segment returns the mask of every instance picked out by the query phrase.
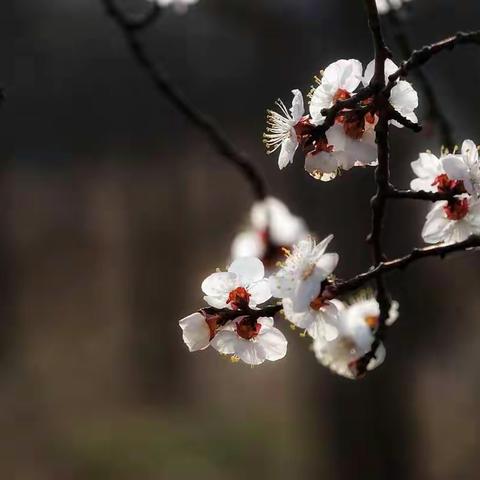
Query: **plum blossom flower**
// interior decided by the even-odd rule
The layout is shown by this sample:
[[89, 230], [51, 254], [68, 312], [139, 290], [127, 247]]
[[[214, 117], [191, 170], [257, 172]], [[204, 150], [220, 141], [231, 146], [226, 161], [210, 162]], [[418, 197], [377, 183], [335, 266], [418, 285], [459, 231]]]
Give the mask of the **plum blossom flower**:
[[201, 288], [205, 294], [204, 299], [208, 304], [215, 308], [228, 308], [235, 310], [250, 308], [254, 308], [258, 305], [265, 302], [271, 297], [271, 293], [268, 279], [264, 279], [264, 265], [258, 258], [252, 257], [236, 259], [229, 267], [227, 272], [217, 272], [212, 274], [203, 281]]
[[298, 89], [292, 90], [293, 96], [292, 105], [289, 111], [281, 99], [277, 100], [276, 104], [281, 113], [271, 110], [267, 110], [267, 131], [263, 136], [267, 149], [267, 153], [270, 154], [280, 149], [278, 164], [280, 169], [285, 168], [289, 163], [293, 163], [294, 154], [298, 147], [299, 143], [299, 138], [302, 136], [304, 128], [308, 128], [308, 117], [304, 117], [304, 102], [302, 94]]
[[310, 175], [319, 180], [324, 181], [329, 181], [334, 179], [340, 172], [349, 170], [353, 167], [374, 166], [377, 164], [376, 157], [376, 151], [374, 124], [366, 120], [360, 120], [359, 128], [356, 133], [346, 134], [344, 125], [336, 123], [326, 133], [328, 145], [332, 147], [318, 152], [319, 153], [312, 152], [307, 155], [305, 161], [305, 169]]
[[[370, 351], [375, 340], [375, 332], [378, 326], [380, 311], [378, 303], [374, 298], [370, 298], [358, 301], [350, 305], [346, 305], [337, 300], [336, 305], [339, 313], [335, 325], [338, 334], [331, 340], [320, 337], [315, 338], [313, 345], [314, 353], [319, 361], [334, 372], [347, 378], [354, 379], [356, 363]], [[368, 364], [367, 369], [372, 370], [381, 364], [384, 360], [386, 352], [381, 342], [376, 351], [375, 356]], [[398, 302], [393, 302], [386, 325], [390, 325], [398, 318]]]
[[286, 205], [278, 199], [273, 197], [269, 197], [264, 200], [255, 203], [250, 212], [250, 224], [248, 229], [241, 232], [235, 237], [232, 245], [231, 254], [234, 259], [245, 257], [259, 257], [265, 265], [270, 266], [282, 255], [282, 248], [288, 248], [306, 236], [308, 232], [304, 219], [292, 214]]
[[336, 300], [327, 301], [319, 304], [314, 301], [304, 312], [295, 313], [293, 310], [293, 304], [292, 300], [288, 298], [284, 298], [282, 303], [285, 317], [295, 326], [305, 330], [312, 339], [321, 338], [328, 340], [333, 340], [339, 334], [334, 326], [338, 316], [338, 312]]
[[282, 332], [273, 326], [273, 318], [267, 317], [261, 317], [256, 320], [252, 320], [250, 316], [242, 316], [226, 324], [211, 341], [212, 347], [222, 354], [229, 355], [233, 355], [233, 359], [239, 359], [248, 364], [253, 365], [258, 365], [264, 362], [265, 360], [274, 361], [282, 359], [286, 355], [287, 349], [287, 341]]
[[419, 154], [419, 158], [411, 163], [411, 168], [418, 178], [413, 179], [410, 184], [411, 188], [416, 191], [437, 192], [440, 179], [445, 173], [442, 163], [442, 158], [439, 158], [430, 152], [423, 152]]
[[461, 155], [447, 155], [442, 161], [442, 165], [445, 172], [451, 180], [455, 180], [461, 182], [468, 193], [477, 197], [480, 195], [480, 164], [479, 160], [478, 149], [474, 142], [470, 140], [465, 140], [462, 145], [461, 151]]
[[392, 10], [396, 10], [400, 9], [404, 4], [412, 0], [376, 0], [377, 10], [378, 8], [378, 13], [382, 15], [387, 13]]
[[441, 242], [447, 244], [460, 242], [466, 239], [473, 234], [480, 234], [480, 200], [471, 198], [471, 196], [465, 194], [455, 197], [453, 200], [436, 202], [426, 218], [426, 222], [422, 231], [422, 236], [425, 242], [434, 244]]
[[[332, 180], [341, 171], [350, 169], [355, 166], [376, 165], [376, 151], [374, 127], [376, 122], [376, 117], [371, 113], [360, 112], [353, 110], [347, 110], [337, 117], [336, 122], [326, 133], [327, 146], [315, 150], [307, 155], [305, 163], [305, 168], [314, 178], [326, 181]], [[362, 81], [362, 64], [357, 60], [353, 59], [347, 60], [341, 59], [329, 65], [324, 71], [318, 86], [313, 92], [311, 97], [310, 112], [313, 124], [323, 124], [325, 119], [321, 109], [330, 108], [338, 100], [348, 100]]]
[[198, 2], [198, 0], [151, 0], [149, 1], [157, 3], [160, 7], [165, 7], [172, 6], [175, 10], [176, 12], [181, 14], [186, 12], [187, 11], [189, 6], [194, 4]]
[[[414, 111], [418, 106], [418, 95], [417, 93], [410, 83], [404, 80], [398, 80], [391, 90], [389, 100], [394, 109], [398, 111], [402, 116], [413, 122], [418, 122], [418, 119]], [[365, 86], [369, 84], [373, 77], [375, 68], [375, 61], [373, 60], [366, 66], [363, 82]], [[398, 69], [397, 65], [390, 59], [386, 59], [385, 64], [385, 78], [388, 83], [388, 77], [397, 71]], [[390, 122], [398, 128], [404, 127], [399, 123], [393, 120]]]
[[362, 80], [362, 66], [361, 62], [355, 59], [340, 59], [327, 67], [324, 71], [319, 84], [312, 94], [310, 105], [310, 114], [312, 118], [312, 122], [317, 125], [324, 123], [325, 117], [322, 113], [323, 109], [330, 108], [338, 100], [344, 100], [350, 98]]
[[218, 321], [219, 319], [218, 315], [208, 313], [206, 309], [187, 316], [179, 321], [179, 324], [182, 330], [183, 338], [184, 342], [191, 352], [206, 349], [210, 344], [210, 342], [215, 335], [219, 325]]
[[321, 284], [333, 271], [336, 267], [339, 258], [336, 253], [325, 253], [326, 248], [333, 238], [332, 234], [318, 244], [311, 238], [303, 240], [294, 245], [293, 250], [287, 257], [284, 263], [278, 272], [270, 278], [270, 283], [273, 296], [284, 299], [287, 298], [291, 300], [292, 304], [292, 312], [297, 313], [301, 313], [306, 311], [312, 302], [319, 294], [321, 290]]

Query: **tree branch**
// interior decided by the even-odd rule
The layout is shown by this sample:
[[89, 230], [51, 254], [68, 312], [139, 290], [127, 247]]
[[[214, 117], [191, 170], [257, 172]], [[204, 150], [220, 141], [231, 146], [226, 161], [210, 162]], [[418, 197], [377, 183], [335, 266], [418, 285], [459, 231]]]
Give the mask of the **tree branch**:
[[391, 187], [387, 194], [388, 198], [395, 199], [401, 199], [424, 200], [433, 202], [445, 200], [447, 201], [452, 200], [455, 196], [455, 192], [429, 192], [423, 191], [403, 190], [399, 190]]
[[140, 31], [155, 20], [159, 16], [161, 9], [155, 5], [152, 10], [143, 17], [135, 20], [128, 18], [117, 6], [114, 0], [102, 0], [107, 13], [117, 24], [123, 32], [134, 58], [141, 67], [151, 79], [158, 92], [166, 96], [176, 109], [183, 114], [191, 124], [207, 137], [218, 153], [235, 166], [246, 179], [250, 185], [256, 198], [262, 201], [266, 196], [266, 186], [262, 177], [246, 155], [238, 150], [214, 122], [206, 115], [191, 104], [180, 89], [176, 87], [166, 73], [156, 64], [151, 61], [137, 36]]
[[[454, 146], [455, 142], [451, 125], [443, 111], [441, 105], [438, 100], [432, 85], [428, 77], [420, 67], [415, 70], [415, 75], [419, 85], [429, 105], [429, 112], [428, 117], [437, 123], [439, 128], [443, 146], [451, 150]], [[393, 35], [403, 58], [407, 58], [411, 56], [413, 49], [410, 40], [406, 31], [405, 23], [397, 11], [392, 7], [387, 15], [389, 22], [393, 29]]]
[[480, 45], [480, 30], [469, 32], [460, 32], [450, 37], [430, 45], [425, 46], [418, 50], [414, 50], [408, 59], [402, 63], [401, 67], [389, 77], [389, 84], [387, 87], [393, 86], [394, 82], [401, 77], [405, 77], [410, 71], [420, 67], [426, 63], [434, 56], [446, 50], [453, 50], [457, 45], [468, 44], [475, 44]]
[[431, 246], [423, 248], [416, 248], [410, 253], [404, 256], [390, 261], [382, 262], [377, 266], [367, 272], [358, 275], [346, 281], [337, 282], [326, 288], [330, 296], [334, 297], [354, 291], [362, 287], [367, 283], [395, 270], [403, 270], [411, 264], [421, 259], [432, 257], [438, 257], [443, 258], [452, 253], [458, 252], [480, 247], [480, 236], [473, 235], [461, 242], [452, 244], [437, 246]]

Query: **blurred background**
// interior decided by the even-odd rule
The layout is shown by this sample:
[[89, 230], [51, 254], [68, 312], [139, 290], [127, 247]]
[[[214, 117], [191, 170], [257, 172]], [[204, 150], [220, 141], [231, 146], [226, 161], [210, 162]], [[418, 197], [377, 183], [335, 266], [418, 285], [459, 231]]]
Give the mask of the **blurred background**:
[[[244, 223], [253, 198], [247, 184], [154, 88], [132, 59], [120, 30], [106, 15], [99, 0], [3, 0], [0, 22], [0, 80], [6, 88], [7, 100], [0, 110], [0, 478], [19, 480], [114, 480], [252, 479], [400, 479], [445, 480], [478, 478], [480, 382], [479, 257], [471, 253], [424, 261], [388, 278], [391, 290], [401, 306], [401, 317], [389, 335], [387, 362], [362, 381], [354, 382], [334, 376], [315, 361], [307, 340], [280, 323], [290, 342], [287, 359], [257, 368], [231, 364], [212, 351], [189, 355], [181, 337], [178, 320], [203, 305], [200, 284], [204, 277], [227, 262], [231, 240]], [[357, 169], [329, 184], [316, 182], [304, 172], [301, 159], [280, 173], [274, 156], [266, 157], [261, 141], [265, 112], [278, 96], [289, 100], [292, 87], [307, 90], [318, 70], [339, 58], [358, 58], [365, 64], [373, 57], [361, 0], [202, 0], [184, 16], [170, 12], [141, 36], [151, 57], [165, 68], [193, 102], [217, 119], [231, 138], [251, 156], [267, 180], [271, 193], [285, 201], [320, 238], [334, 232], [333, 250], [340, 253], [339, 276], [347, 277], [369, 267], [370, 253], [363, 242], [370, 225], [369, 199], [374, 189], [372, 170]], [[426, 69], [460, 142], [468, 137], [480, 144], [479, 108], [480, 58], [478, 48], [464, 47], [436, 58]], [[479, 28], [479, 0], [414, 0], [409, 15], [409, 31], [416, 47], [457, 31]], [[390, 255], [398, 255], [422, 243], [420, 232], [429, 205], [404, 201], [390, 206], [384, 238]], [[440, 140], [428, 122], [422, 134], [394, 131], [392, 177], [399, 187], [407, 187], [412, 175], [409, 165], [423, 149], [439, 152]], [[124, 6], [137, 12], [145, 7], [143, 0], [125, 0]]]

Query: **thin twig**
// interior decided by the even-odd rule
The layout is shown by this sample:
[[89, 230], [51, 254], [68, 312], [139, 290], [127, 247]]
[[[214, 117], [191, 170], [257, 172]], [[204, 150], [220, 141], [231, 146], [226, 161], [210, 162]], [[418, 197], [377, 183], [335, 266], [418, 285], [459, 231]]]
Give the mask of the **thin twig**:
[[430, 45], [425, 46], [418, 50], [414, 50], [408, 59], [402, 63], [401, 67], [389, 77], [389, 84], [387, 88], [394, 85], [395, 81], [401, 77], [405, 77], [410, 72], [415, 69], [420, 67], [426, 63], [434, 56], [444, 51], [451, 50], [457, 45], [468, 44], [475, 44], [480, 45], [480, 30], [469, 32], [459, 32], [452, 36]]
[[403, 190], [399, 190], [391, 187], [387, 194], [388, 198], [395, 199], [403, 199], [422, 200], [434, 202], [439, 201], [445, 200], [447, 201], [452, 200], [455, 196], [455, 192], [429, 192], [423, 191]]
[[362, 273], [346, 281], [338, 281], [326, 288], [330, 296], [343, 295], [354, 291], [379, 277], [397, 270], [403, 270], [413, 263], [419, 260], [430, 257], [438, 257], [443, 258], [452, 253], [458, 252], [480, 247], [480, 236], [474, 235], [461, 242], [446, 245], [436, 246], [431, 246], [423, 248], [417, 248], [408, 254], [402, 257], [390, 261], [382, 262], [374, 268], [364, 273]]
[[[427, 75], [420, 67], [415, 70], [415, 75], [419, 85], [428, 103], [429, 107], [428, 117], [432, 120], [437, 123], [439, 128], [443, 146], [449, 149], [453, 149], [455, 143], [452, 126], [448, 120], [436, 95], [433, 87]], [[397, 10], [393, 8], [388, 12], [387, 17], [393, 29], [393, 35], [403, 58], [409, 58], [413, 50], [406, 28], [405, 23]]]
[[131, 19], [116, 5], [115, 0], [102, 0], [107, 13], [117, 24], [123, 32], [134, 58], [150, 78], [158, 91], [168, 98], [173, 105], [185, 116], [190, 123], [205, 135], [220, 154], [231, 163], [236, 166], [250, 184], [257, 199], [262, 201], [266, 196], [266, 186], [262, 177], [246, 155], [238, 150], [216, 124], [208, 116], [192, 105], [181, 90], [174, 84], [166, 73], [150, 59], [138, 37], [138, 33], [153, 22], [159, 16], [161, 9], [157, 6], [140, 19]]

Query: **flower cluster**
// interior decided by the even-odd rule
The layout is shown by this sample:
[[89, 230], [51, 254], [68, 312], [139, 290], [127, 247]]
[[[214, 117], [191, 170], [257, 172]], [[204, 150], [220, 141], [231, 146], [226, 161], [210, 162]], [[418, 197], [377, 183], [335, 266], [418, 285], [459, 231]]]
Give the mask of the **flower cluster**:
[[[216, 272], [206, 278], [202, 284], [205, 300], [210, 306], [186, 317], [179, 322], [183, 332], [183, 338], [190, 351], [205, 350], [209, 345], [222, 354], [231, 356], [234, 361], [240, 360], [251, 365], [259, 365], [266, 360], [273, 361], [282, 359], [287, 353], [287, 339], [275, 326], [273, 316], [264, 316], [265, 311], [273, 312], [283, 310], [285, 318], [295, 327], [302, 329], [313, 341], [312, 346], [318, 361], [340, 375], [350, 378], [357, 378], [356, 364], [371, 350], [375, 341], [375, 333], [379, 326], [380, 308], [375, 298], [363, 298], [347, 304], [337, 298], [331, 298], [327, 288], [332, 282], [332, 274], [338, 264], [338, 254], [325, 252], [333, 237], [331, 235], [318, 244], [310, 237], [299, 241], [286, 256], [278, 271], [266, 280], [262, 262], [258, 258], [248, 257], [235, 260], [225, 272]], [[371, 370], [381, 363], [385, 355], [385, 348], [380, 343], [373, 358], [366, 367]], [[398, 304], [394, 301], [386, 325], [391, 325], [398, 315]], [[262, 310], [261, 306], [273, 296], [281, 302]]]
[[307, 227], [303, 219], [292, 214], [286, 205], [278, 199], [273, 197], [269, 197], [264, 200], [256, 202], [251, 208], [248, 226], [237, 235], [232, 243], [231, 254], [233, 259], [245, 257], [259, 257], [267, 268], [272, 268], [283, 255], [284, 249], [290, 248], [296, 243], [308, 235]]
[[[317, 85], [310, 94], [309, 114], [305, 114], [304, 100], [300, 90], [293, 90], [292, 106], [289, 110], [281, 100], [277, 100], [278, 111], [267, 110], [267, 130], [263, 137], [269, 154], [280, 150], [278, 164], [281, 170], [293, 161], [296, 150], [300, 145], [305, 155], [305, 169], [315, 178], [325, 181], [332, 180], [341, 172], [356, 166], [377, 165], [374, 127], [378, 121], [377, 106], [372, 98], [366, 98], [353, 108], [343, 108], [336, 117], [333, 125], [317, 138], [318, 129], [326, 120], [326, 112], [338, 102], [352, 98], [360, 85], [367, 86], [373, 78], [375, 61], [370, 62], [364, 71], [360, 61], [353, 59], [347, 60], [341, 59], [329, 65], [321, 74], [321, 78], [316, 78]], [[414, 112], [418, 105], [418, 96], [411, 84], [404, 80], [399, 80], [391, 87], [389, 100], [392, 107], [406, 119], [416, 123], [417, 118]], [[386, 79], [397, 70], [397, 66], [388, 58], [385, 62], [385, 75]], [[395, 126], [402, 127], [397, 121], [391, 121]]]
[[225, 272], [216, 272], [207, 277], [202, 284], [202, 289], [205, 294], [204, 299], [213, 308], [201, 310], [181, 320], [180, 325], [183, 331], [183, 338], [190, 351], [202, 350], [210, 346], [222, 354], [231, 355], [233, 360], [240, 360], [251, 365], [258, 365], [267, 360], [274, 361], [284, 357], [287, 350], [287, 341], [282, 333], [274, 325], [273, 318], [259, 316], [257, 306], [272, 298], [268, 279], [264, 279], [264, 265], [258, 258], [248, 257], [235, 260]]
[[439, 192], [452, 195], [449, 199], [436, 202], [426, 218], [426, 222], [422, 231], [422, 236], [426, 243], [459, 243], [474, 234], [480, 234], [480, 166], [477, 146], [470, 140], [464, 140], [460, 153], [444, 153], [439, 158], [430, 152], [421, 153], [418, 159], [410, 164], [417, 178], [411, 181], [411, 188], [416, 191]]

